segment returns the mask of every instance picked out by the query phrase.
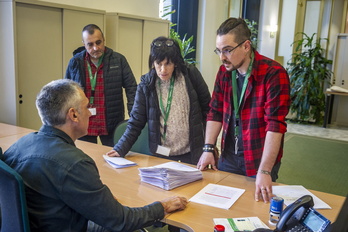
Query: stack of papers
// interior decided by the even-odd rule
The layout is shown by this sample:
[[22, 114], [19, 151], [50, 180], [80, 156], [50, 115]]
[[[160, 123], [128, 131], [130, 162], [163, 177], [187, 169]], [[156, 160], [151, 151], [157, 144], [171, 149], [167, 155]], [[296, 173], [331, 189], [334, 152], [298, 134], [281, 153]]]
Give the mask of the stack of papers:
[[201, 171], [195, 168], [176, 162], [168, 162], [166, 163], [150, 167], [143, 168], [139, 168], [142, 183], [143, 182], [148, 183], [166, 190], [170, 190], [185, 184], [198, 180], [202, 179], [202, 175]]
[[206, 186], [196, 194], [188, 201], [190, 201], [215, 207], [226, 209], [229, 209], [245, 191], [246, 190], [242, 189], [221, 185], [213, 184], [209, 184]]
[[123, 168], [136, 165], [136, 163], [128, 160], [122, 157], [110, 157], [106, 155], [103, 155], [105, 161], [113, 167], [116, 168]]
[[258, 228], [262, 228], [269, 229], [269, 227], [265, 224], [257, 217], [248, 217], [244, 218], [214, 218], [214, 224], [217, 225], [217, 224], [222, 225], [225, 227], [225, 232], [244, 231], [253, 231]]

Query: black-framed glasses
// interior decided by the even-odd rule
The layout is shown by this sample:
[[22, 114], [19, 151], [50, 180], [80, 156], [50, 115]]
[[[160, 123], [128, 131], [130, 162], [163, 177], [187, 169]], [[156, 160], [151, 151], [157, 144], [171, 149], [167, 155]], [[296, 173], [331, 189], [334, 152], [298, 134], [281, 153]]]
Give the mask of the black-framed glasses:
[[167, 46], [168, 47], [172, 47], [174, 45], [174, 41], [172, 40], [167, 40], [165, 41], [157, 41], [153, 42], [153, 45], [157, 47]]
[[219, 57], [222, 53], [225, 57], [226, 56], [230, 55], [233, 51], [245, 42], [248, 40], [244, 40], [244, 41], [238, 44], [238, 45], [231, 49], [223, 49], [221, 52], [220, 50], [216, 48], [214, 51]]

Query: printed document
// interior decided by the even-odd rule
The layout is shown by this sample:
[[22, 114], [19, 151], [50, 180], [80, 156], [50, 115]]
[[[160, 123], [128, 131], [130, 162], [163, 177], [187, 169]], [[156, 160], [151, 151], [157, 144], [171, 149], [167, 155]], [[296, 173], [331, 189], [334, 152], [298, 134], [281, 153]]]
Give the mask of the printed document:
[[226, 186], [214, 184], [209, 184], [206, 186], [196, 194], [188, 201], [190, 201], [215, 207], [226, 209], [229, 209], [235, 202], [245, 191], [246, 190], [242, 189]]
[[300, 185], [290, 185], [286, 186], [273, 186], [273, 194], [284, 199], [284, 204], [288, 206], [290, 204], [294, 202], [301, 197], [305, 195], [310, 195], [313, 197], [314, 205], [313, 209], [331, 209], [331, 207], [323, 201], [309, 191], [307, 189]]
[[220, 224], [218, 225], [223, 225], [225, 228], [225, 232], [244, 231], [252, 231], [258, 228], [262, 228], [269, 229], [269, 227], [265, 224], [257, 217], [247, 217], [245, 218], [214, 218], [213, 220], [215, 225]]

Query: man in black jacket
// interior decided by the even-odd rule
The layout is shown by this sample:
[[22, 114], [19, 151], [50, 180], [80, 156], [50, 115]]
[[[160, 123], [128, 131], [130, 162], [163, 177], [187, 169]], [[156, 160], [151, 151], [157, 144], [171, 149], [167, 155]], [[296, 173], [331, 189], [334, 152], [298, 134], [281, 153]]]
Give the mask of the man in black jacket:
[[105, 39], [101, 30], [97, 25], [89, 24], [83, 28], [82, 33], [83, 42], [85, 49], [77, 54], [71, 59], [67, 68], [65, 78], [78, 82], [84, 89], [86, 95], [89, 100], [89, 108], [92, 115], [89, 122], [88, 135], [79, 139], [96, 143], [98, 135], [101, 141], [104, 145], [113, 146], [113, 132], [118, 123], [124, 120], [124, 111], [123, 88], [125, 88], [127, 100], [127, 104], [128, 114], [132, 110], [137, 84], [130, 67], [126, 59], [122, 54], [115, 52], [111, 49], [105, 46]]

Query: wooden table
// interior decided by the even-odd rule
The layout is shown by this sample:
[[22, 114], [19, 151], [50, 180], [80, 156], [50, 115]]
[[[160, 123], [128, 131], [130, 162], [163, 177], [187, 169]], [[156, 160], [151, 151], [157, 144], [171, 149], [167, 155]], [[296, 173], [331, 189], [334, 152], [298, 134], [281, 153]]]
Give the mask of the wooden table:
[[12, 125], [3, 123], [0, 123], [0, 138], [3, 137], [14, 135], [25, 133], [33, 132], [34, 130], [29, 129]]
[[[223, 218], [244, 217], [257, 216], [271, 228], [275, 227], [268, 224], [270, 204], [262, 202], [257, 202], [254, 200], [255, 180], [256, 179], [221, 171], [215, 171], [211, 170], [203, 172], [203, 179], [168, 191], [162, 189], [140, 181], [138, 168], [156, 165], [164, 162], [168, 162], [168, 160], [146, 155], [138, 154], [127, 155], [127, 159], [135, 162], [139, 165], [122, 169], [114, 169], [102, 159], [101, 154], [105, 153], [112, 148], [100, 145], [96, 145], [81, 141], [76, 141], [77, 146], [94, 159], [98, 167], [102, 181], [110, 188], [114, 195], [122, 204], [134, 207], [149, 204], [154, 201], [163, 199], [170, 196], [176, 195], [185, 196], [188, 200], [209, 183], [219, 184], [244, 189], [246, 190], [233, 206], [228, 210], [217, 208], [196, 203], [190, 202], [185, 210], [177, 212], [167, 215], [163, 221], [168, 224], [182, 228], [188, 231], [208, 232], [213, 230], [214, 225], [213, 218]], [[330, 210], [317, 210], [330, 220], [334, 222], [346, 197], [316, 191], [308, 190], [314, 194], [332, 207]], [[278, 182], [273, 185], [283, 185]]]
[[[188, 231], [207, 232], [213, 231], [214, 224], [212, 218], [223, 218], [244, 217], [257, 216], [267, 224], [269, 215], [269, 204], [254, 201], [255, 179], [220, 171], [213, 171], [211, 170], [203, 172], [203, 179], [168, 191], [162, 189], [140, 181], [138, 168], [156, 165], [164, 162], [168, 162], [169, 160], [141, 154], [132, 154], [127, 156], [127, 159], [137, 162], [137, 166], [120, 169], [115, 169], [105, 162], [102, 155], [112, 148], [82, 141], [76, 141], [77, 146], [94, 159], [99, 170], [101, 179], [110, 189], [118, 201], [124, 205], [135, 207], [143, 206], [170, 196], [177, 195], [184, 196], [189, 199], [205, 186], [209, 183], [219, 184], [244, 189], [246, 190], [233, 206], [228, 210], [217, 208], [196, 203], [190, 202], [185, 210], [173, 213], [166, 216], [163, 220], [164, 222], [184, 229]], [[334, 223], [344, 201], [345, 197], [309, 190], [332, 207], [332, 210], [317, 210]], [[17, 131], [11, 126], [0, 123], [0, 132], [4, 128], [10, 128], [8, 135], [3, 132], [0, 141], [0, 146], [4, 151], [19, 138], [32, 131], [27, 129], [23, 131], [20, 127]], [[273, 185], [281, 185], [278, 182]]]

